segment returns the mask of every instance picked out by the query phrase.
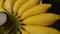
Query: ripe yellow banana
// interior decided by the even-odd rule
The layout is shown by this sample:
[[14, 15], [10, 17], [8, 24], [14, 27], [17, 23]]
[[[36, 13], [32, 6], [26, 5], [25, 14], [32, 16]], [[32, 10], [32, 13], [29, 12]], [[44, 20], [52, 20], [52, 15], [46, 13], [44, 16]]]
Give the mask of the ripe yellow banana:
[[29, 34], [29, 33], [21, 29], [22, 34]]
[[19, 17], [27, 10], [32, 7], [37, 5], [38, 4], [40, 0], [29, 0], [29, 1], [25, 3], [25, 4], [20, 7], [22, 8], [19, 8], [18, 12], [17, 17]]
[[48, 26], [54, 24], [56, 20], [57, 21], [59, 19], [59, 15], [58, 15], [51, 13], [44, 13], [46, 14], [42, 14], [29, 17], [26, 19], [22, 21], [22, 23], [30, 25], [37, 25]]
[[0, 7], [3, 7], [4, 0], [0, 0]]
[[13, 5], [14, 5], [17, 0], [13, 0]]
[[[30, 33], [22, 29], [23, 28], [20, 24], [19, 28], [19, 32], [20, 30], [22, 34], [28, 34]], [[21, 29], [21, 27], [22, 27], [22, 28]]]
[[24, 3], [28, 1], [29, 0], [18, 0], [14, 3], [13, 10], [15, 16], [17, 14], [19, 9]]
[[14, 0], [5, 0], [4, 7], [9, 13], [12, 13], [13, 9], [12, 11], [13, 8]]
[[47, 11], [51, 6], [51, 4], [41, 4], [36, 6], [35, 6], [32, 8], [28, 10], [22, 14], [21, 18], [19, 18], [19, 20], [27, 18], [27, 17], [39, 14], [47, 12]]
[[0, 12], [5, 12], [5, 10], [3, 8], [4, 0], [0, 0]]
[[0, 12], [6, 12], [1, 6], [0, 8]]
[[24, 26], [24, 29], [30, 33], [31, 34], [60, 34], [59, 31], [53, 28], [41, 26], [37, 26], [29, 25], [28, 26]]

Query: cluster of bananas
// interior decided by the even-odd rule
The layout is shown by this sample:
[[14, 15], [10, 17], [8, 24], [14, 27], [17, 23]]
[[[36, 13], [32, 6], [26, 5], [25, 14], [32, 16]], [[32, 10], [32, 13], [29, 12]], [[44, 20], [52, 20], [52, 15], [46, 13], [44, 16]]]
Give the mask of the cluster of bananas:
[[[9, 33], [9, 34], [60, 34], [60, 31], [56, 30], [57, 29], [51, 28], [51, 27], [47, 27], [55, 23], [58, 19], [60, 19], [60, 15], [54, 14], [53, 13], [46, 13], [49, 9], [51, 7], [51, 4], [40, 4], [40, 0], [0, 0], [0, 14], [1, 12], [7, 13], [9, 16], [11, 16], [11, 19], [16, 21], [14, 23], [17, 23], [15, 25], [17, 25], [14, 29], [14, 31], [15, 33], [13, 33], [13, 30], [12, 33]], [[7, 34], [7, 32], [3, 34]], [[18, 24], [18, 25], [17, 24]], [[15, 31], [16, 31], [16, 32]], [[1, 33], [0, 34], [1, 34]]]

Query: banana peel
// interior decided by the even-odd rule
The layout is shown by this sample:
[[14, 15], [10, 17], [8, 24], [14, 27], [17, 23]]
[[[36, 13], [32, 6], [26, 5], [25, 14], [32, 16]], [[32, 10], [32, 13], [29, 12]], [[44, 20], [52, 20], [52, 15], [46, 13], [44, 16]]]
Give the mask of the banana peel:
[[[17, 0], [6, 0], [3, 2], [3, 0], [0, 0], [0, 14], [2, 12], [5, 13], [8, 15], [7, 17], [9, 17], [9, 20], [7, 20], [8, 22], [6, 22], [7, 24], [5, 24], [2, 26], [0, 28], [1, 31], [0, 31], [0, 34], [60, 34], [60, 32], [57, 30], [56, 29], [50, 28], [46, 26], [29, 25], [29, 24], [25, 24], [23, 22], [25, 19], [21, 21], [21, 20], [17, 19], [20, 18], [19, 16], [21, 16], [22, 14], [24, 14], [25, 11], [27, 11], [29, 9], [37, 5], [39, 5], [39, 2], [40, 0], [36, 0], [36, 2], [35, 2], [35, 0], [30, 0], [22, 5], [21, 8], [19, 8], [19, 10], [17, 11], [18, 13], [17, 15], [14, 15], [14, 13], [13, 13], [14, 11], [13, 11], [13, 7], [15, 2], [15, 3]], [[34, 5], [31, 5], [31, 4], [34, 4]], [[36, 4], [36, 2], [38, 3]], [[22, 11], [22, 13], [20, 11]], [[32, 16], [29, 16], [32, 17]], [[20, 14], [21, 13], [21, 15]], [[12, 25], [10, 26], [10, 25]], [[22, 25], [20, 26], [20, 25]], [[21, 28], [21, 27], [23, 27]], [[19, 29], [17, 30], [17, 29]], [[33, 2], [32, 2], [33, 1]], [[10, 3], [9, 3], [10, 2]], [[31, 2], [32, 2], [32, 3]], [[34, 2], [34, 3], [33, 2]], [[29, 3], [30, 3], [30, 4]], [[15, 14], [16, 14], [16, 13]], [[36, 16], [36, 15], [35, 15]], [[28, 21], [29, 21], [29, 20]], [[24, 24], [24, 25], [23, 24]], [[27, 25], [27, 26], [26, 26]], [[20, 29], [19, 28], [20, 28]], [[52, 32], [53, 31], [53, 32]]]

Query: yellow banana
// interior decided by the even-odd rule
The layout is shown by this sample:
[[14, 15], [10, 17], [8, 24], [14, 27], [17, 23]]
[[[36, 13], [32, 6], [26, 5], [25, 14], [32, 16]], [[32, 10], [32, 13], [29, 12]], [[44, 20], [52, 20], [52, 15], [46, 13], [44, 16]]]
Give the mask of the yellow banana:
[[21, 29], [22, 34], [29, 34], [29, 33]]
[[19, 32], [20, 30], [22, 34], [28, 34], [30, 33], [26, 31], [21, 28], [21, 26], [19, 26]]
[[17, 0], [13, 0], [13, 5], [14, 5]]
[[0, 0], [0, 7], [3, 7], [4, 0]]
[[29, 1], [25, 3], [25, 4], [20, 7], [22, 8], [19, 8], [18, 12], [17, 17], [19, 17], [27, 10], [32, 7], [37, 5], [38, 4], [40, 0], [29, 0]]
[[1, 6], [0, 8], [0, 12], [6, 12]]
[[12, 11], [13, 8], [14, 0], [5, 0], [4, 7], [9, 13], [12, 13], [13, 9]]
[[56, 20], [57, 21], [59, 19], [59, 15], [58, 15], [51, 13], [44, 13], [46, 14], [42, 14], [29, 17], [21, 22], [24, 24], [33, 25], [37, 25], [48, 26], [54, 24]]
[[51, 4], [42, 4], [35, 6], [32, 8], [23, 13], [21, 17], [20, 16], [19, 20], [27, 18], [27, 17], [39, 14], [47, 12], [47, 11], [51, 6]]
[[0, 12], [5, 12], [5, 10], [3, 8], [4, 0], [0, 0]]
[[31, 34], [60, 34], [59, 31], [53, 28], [41, 26], [37, 26], [29, 25], [28, 26], [24, 26], [24, 29], [30, 33]]
[[24, 3], [28, 1], [29, 0], [17, 0], [14, 5], [13, 8], [14, 15], [16, 15], [19, 9]]

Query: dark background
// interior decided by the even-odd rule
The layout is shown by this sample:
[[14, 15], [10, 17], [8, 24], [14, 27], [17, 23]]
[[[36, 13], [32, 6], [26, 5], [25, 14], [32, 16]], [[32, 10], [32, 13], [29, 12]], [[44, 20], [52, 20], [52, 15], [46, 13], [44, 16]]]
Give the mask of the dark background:
[[[52, 6], [48, 11], [48, 13], [54, 13], [60, 15], [60, 0], [44, 0], [41, 2], [46, 3], [52, 4]], [[56, 29], [60, 31], [60, 20], [57, 20], [56, 23], [48, 27], [51, 27]]]

